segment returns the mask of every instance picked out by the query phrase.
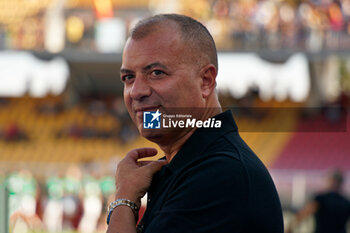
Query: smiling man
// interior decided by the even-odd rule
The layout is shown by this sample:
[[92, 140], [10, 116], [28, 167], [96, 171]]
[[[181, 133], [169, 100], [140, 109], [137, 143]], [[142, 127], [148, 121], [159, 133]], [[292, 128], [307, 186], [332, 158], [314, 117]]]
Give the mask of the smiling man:
[[[124, 100], [130, 115], [142, 136], [158, 144], [165, 156], [161, 161], [137, 161], [141, 158], [153, 156], [158, 152], [153, 148], [141, 148], [130, 151], [119, 164], [116, 173], [116, 200], [110, 204], [107, 222], [109, 223], [108, 232], [130, 233], [136, 231], [149, 233], [180, 232], [211, 232], [283, 233], [283, 226], [280, 202], [273, 182], [267, 170], [258, 158], [241, 139], [230, 111], [222, 113], [215, 88], [218, 68], [216, 47], [211, 35], [202, 24], [191, 18], [180, 15], [171, 14], [154, 16], [140, 21], [132, 31], [124, 50], [121, 71], [121, 78], [124, 85]], [[166, 116], [177, 115], [178, 111], [187, 116], [191, 116], [194, 127], [170, 127], [158, 129], [148, 129], [144, 127], [144, 112], [162, 113]], [[148, 192], [147, 210], [136, 228], [140, 199]], [[220, 124], [208, 124], [205, 128], [205, 122], [215, 121]]]

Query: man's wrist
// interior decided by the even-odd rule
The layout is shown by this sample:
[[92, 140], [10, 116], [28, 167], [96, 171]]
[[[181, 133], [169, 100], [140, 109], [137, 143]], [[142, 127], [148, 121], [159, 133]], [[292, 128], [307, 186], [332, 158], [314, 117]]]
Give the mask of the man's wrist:
[[127, 199], [135, 203], [139, 207], [141, 203], [141, 198], [136, 196], [135, 194], [132, 194], [132, 192], [127, 192], [117, 191], [115, 194], [114, 198], [116, 198], [113, 200], [122, 199]]
[[110, 203], [107, 210], [107, 224], [109, 224], [111, 216], [113, 212], [116, 208], [121, 206], [125, 206], [129, 207], [132, 211], [134, 215], [135, 219], [135, 223], [136, 222], [138, 221], [139, 207], [136, 203], [128, 199], [123, 198], [119, 198], [115, 201]]

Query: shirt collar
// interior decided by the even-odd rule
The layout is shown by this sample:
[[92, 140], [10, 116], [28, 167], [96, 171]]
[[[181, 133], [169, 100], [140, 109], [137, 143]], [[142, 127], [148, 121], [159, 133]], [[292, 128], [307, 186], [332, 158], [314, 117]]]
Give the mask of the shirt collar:
[[170, 163], [166, 167], [171, 171], [175, 173], [185, 167], [192, 162], [198, 159], [200, 155], [204, 152], [209, 145], [213, 143], [216, 139], [225, 134], [231, 131], [238, 131], [237, 126], [233, 118], [231, 110], [228, 110], [213, 117], [216, 120], [221, 120], [221, 128], [198, 128], [193, 134], [185, 143], [174, 157]]

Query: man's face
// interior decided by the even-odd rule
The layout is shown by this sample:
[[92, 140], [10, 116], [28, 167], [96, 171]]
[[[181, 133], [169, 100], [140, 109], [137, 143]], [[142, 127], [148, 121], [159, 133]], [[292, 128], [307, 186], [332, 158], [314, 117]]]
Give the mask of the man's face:
[[162, 112], [175, 108], [180, 108], [203, 107], [204, 103], [201, 91], [201, 79], [199, 75], [200, 67], [191, 61], [190, 57], [193, 57], [187, 46], [181, 39], [175, 26], [171, 25], [167, 27], [163, 26], [159, 26], [156, 31], [152, 32], [144, 38], [136, 40], [130, 38], [125, 47], [123, 55], [123, 61], [121, 69], [121, 78], [124, 83], [124, 101], [131, 117], [138, 128], [141, 135], [151, 140], [164, 136], [164, 131], [158, 130], [149, 130], [143, 129], [143, 111], [157, 111], [158, 108]]

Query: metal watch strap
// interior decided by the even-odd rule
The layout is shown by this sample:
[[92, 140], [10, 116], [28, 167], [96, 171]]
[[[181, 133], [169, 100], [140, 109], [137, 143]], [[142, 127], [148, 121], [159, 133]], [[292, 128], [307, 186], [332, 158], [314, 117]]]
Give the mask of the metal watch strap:
[[109, 224], [111, 215], [114, 209], [119, 206], [127, 206], [131, 208], [135, 216], [136, 223], [138, 221], [138, 217], [139, 207], [133, 202], [127, 199], [120, 198], [122, 199], [118, 199], [115, 201], [110, 203], [107, 210], [107, 225]]

